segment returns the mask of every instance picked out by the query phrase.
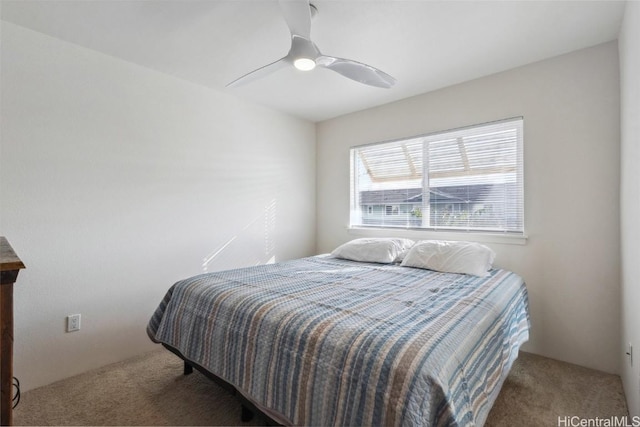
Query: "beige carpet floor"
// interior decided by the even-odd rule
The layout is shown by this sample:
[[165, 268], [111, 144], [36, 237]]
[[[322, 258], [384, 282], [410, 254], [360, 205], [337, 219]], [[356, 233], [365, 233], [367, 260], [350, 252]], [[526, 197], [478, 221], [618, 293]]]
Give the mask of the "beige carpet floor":
[[[14, 412], [14, 424], [19, 425], [67, 425], [71, 426], [144, 425], [260, 425], [265, 421], [257, 417], [247, 424], [240, 421], [241, 406], [234, 397], [198, 372], [188, 376], [182, 376], [182, 362], [170, 352], [162, 349], [24, 393], [20, 404]], [[621, 384], [620, 377], [521, 352], [488, 418], [486, 426], [558, 426], [558, 417], [605, 418], [628, 415]]]

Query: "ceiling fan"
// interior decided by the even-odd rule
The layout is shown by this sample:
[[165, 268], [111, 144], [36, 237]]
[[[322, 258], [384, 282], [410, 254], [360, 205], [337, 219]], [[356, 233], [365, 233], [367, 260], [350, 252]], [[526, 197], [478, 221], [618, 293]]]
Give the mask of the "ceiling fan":
[[250, 82], [274, 72], [282, 68], [293, 65], [297, 69], [304, 71], [310, 71], [317, 66], [326, 68], [336, 72], [348, 78], [367, 85], [383, 88], [390, 88], [396, 83], [396, 79], [380, 70], [371, 66], [353, 60], [334, 57], [322, 54], [315, 44], [310, 39], [311, 19], [317, 12], [317, 8], [306, 0], [279, 0], [280, 7], [291, 33], [291, 48], [286, 56], [274, 62], [257, 69], [229, 83], [226, 87], [236, 87]]

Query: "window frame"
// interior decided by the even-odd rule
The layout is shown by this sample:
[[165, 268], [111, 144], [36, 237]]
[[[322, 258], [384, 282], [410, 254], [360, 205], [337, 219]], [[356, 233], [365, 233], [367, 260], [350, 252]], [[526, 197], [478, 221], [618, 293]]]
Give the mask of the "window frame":
[[[448, 236], [454, 240], [469, 239], [483, 241], [497, 241], [522, 244], [526, 243], [525, 201], [524, 168], [524, 117], [518, 116], [504, 119], [418, 135], [354, 146], [350, 147], [350, 217], [348, 229], [357, 234], [371, 234], [368, 232], [379, 230], [388, 233], [392, 229], [396, 235], [401, 234], [413, 236], [417, 233], [419, 237], [428, 238], [433, 235], [442, 236]], [[499, 229], [493, 230], [474, 228], [465, 229], [452, 227], [425, 226], [397, 226], [382, 224], [362, 224], [362, 213], [358, 205], [359, 196], [353, 196], [358, 191], [355, 170], [359, 149], [392, 143], [409, 142], [418, 139], [422, 139], [423, 149], [423, 161], [422, 189], [429, 188], [428, 157], [429, 145], [436, 137], [454, 135], [471, 131], [495, 125], [509, 124], [513, 122], [517, 131], [516, 138], [516, 172], [515, 170], [517, 196], [520, 201], [517, 205], [518, 219], [521, 226], [519, 230]], [[359, 216], [359, 223], [353, 219]]]

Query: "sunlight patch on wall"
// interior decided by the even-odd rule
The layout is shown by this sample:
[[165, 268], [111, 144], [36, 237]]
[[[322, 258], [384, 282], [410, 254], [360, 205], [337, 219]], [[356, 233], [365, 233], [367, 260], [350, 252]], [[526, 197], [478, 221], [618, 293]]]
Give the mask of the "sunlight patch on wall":
[[254, 265], [276, 263], [276, 238], [277, 204], [275, 198], [264, 205], [260, 212], [237, 232], [203, 258], [202, 267], [203, 272], [217, 271]]

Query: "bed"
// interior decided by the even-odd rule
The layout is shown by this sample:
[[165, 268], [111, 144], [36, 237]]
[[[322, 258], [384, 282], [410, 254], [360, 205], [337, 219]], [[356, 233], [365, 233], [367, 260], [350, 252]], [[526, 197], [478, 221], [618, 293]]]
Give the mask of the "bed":
[[358, 262], [322, 255], [274, 264], [203, 274], [178, 282], [170, 288], [149, 322], [147, 332], [152, 341], [161, 343], [193, 365], [224, 381], [275, 422], [286, 425], [319, 425], [454, 426], [483, 425], [521, 346], [529, 337], [528, 297], [524, 281], [516, 273], [492, 268], [485, 277], [439, 272], [390, 264]]

